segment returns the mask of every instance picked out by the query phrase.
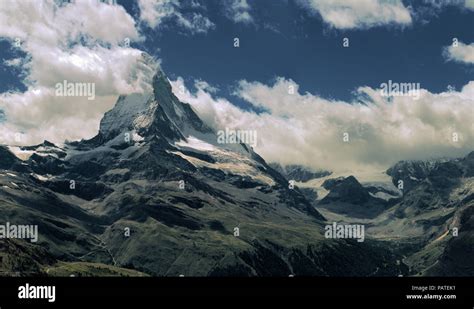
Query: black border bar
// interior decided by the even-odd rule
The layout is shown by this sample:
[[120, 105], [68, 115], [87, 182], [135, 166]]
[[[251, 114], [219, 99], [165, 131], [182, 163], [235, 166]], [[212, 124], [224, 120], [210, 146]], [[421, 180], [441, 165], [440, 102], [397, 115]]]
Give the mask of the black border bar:
[[[474, 308], [474, 278], [470, 277], [444, 278], [434, 277], [368, 278], [301, 277], [269, 278], [194, 278], [188, 277], [166, 278], [123, 278], [105, 278], [67, 277], [61, 278], [12, 277], [8, 278], [0, 278], [0, 308], [64, 308], [76, 305], [91, 307], [99, 303], [119, 307], [123, 305], [154, 303], [159, 302], [163, 308], [166, 301], [174, 301], [176, 305], [188, 302], [194, 306], [203, 301], [207, 304], [223, 296], [231, 303], [245, 305], [249, 297], [257, 297], [269, 302], [287, 299], [292, 301], [309, 300], [313, 303], [339, 304], [373, 306], [380, 308], [391, 305], [403, 305], [403, 307], [456, 308]], [[27, 284], [37, 286], [56, 286], [56, 301], [50, 304], [46, 299], [18, 299], [18, 287]], [[425, 299], [409, 300], [406, 295], [419, 294], [455, 295], [456, 299]], [[413, 287], [427, 287], [433, 289], [423, 292]], [[445, 286], [454, 287], [443, 290]]]

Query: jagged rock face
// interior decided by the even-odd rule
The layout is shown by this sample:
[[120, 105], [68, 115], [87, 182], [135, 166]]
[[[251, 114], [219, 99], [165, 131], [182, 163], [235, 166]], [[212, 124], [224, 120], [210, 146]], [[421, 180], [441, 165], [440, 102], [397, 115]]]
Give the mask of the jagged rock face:
[[0, 146], [0, 159], [1, 157], [0, 164], [0, 169], [4, 169], [6, 170], [10, 169], [19, 162], [18, 158], [7, 149], [7, 148], [8, 147]]
[[412, 214], [416, 214], [431, 210], [442, 209], [445, 207], [452, 207], [456, 205], [453, 198], [452, 193], [454, 189], [464, 186], [464, 179], [471, 177], [472, 165], [472, 153], [462, 159], [442, 160], [426, 162], [414, 161], [401, 161], [388, 170], [392, 173], [394, 185], [399, 180], [403, 180], [403, 189], [404, 197], [399, 206], [395, 214], [399, 217], [408, 217]]
[[470, 152], [465, 158], [452, 160], [442, 159], [444, 160], [422, 161], [402, 161], [397, 163], [387, 170], [387, 174], [391, 176], [394, 185], [398, 186], [401, 180], [403, 187], [403, 192], [407, 193], [420, 184], [428, 182], [430, 186], [434, 186], [437, 190], [446, 190], [455, 185], [460, 177], [473, 177], [474, 173], [474, 152]]
[[467, 156], [463, 159], [465, 168], [464, 176], [467, 177], [474, 177], [474, 151]]
[[391, 176], [393, 180], [394, 185], [399, 186], [399, 181], [403, 181], [403, 188], [404, 192], [408, 192], [415, 186], [425, 179], [437, 165], [439, 161], [400, 161], [393, 166], [387, 170], [387, 174]]
[[213, 133], [212, 129], [207, 126], [193, 110], [189, 104], [180, 102], [176, 96], [172, 92], [172, 87], [163, 72], [159, 71], [155, 76], [153, 80], [153, 86], [155, 99], [161, 106], [164, 112], [176, 127], [185, 135], [195, 132], [199, 132], [204, 134]]

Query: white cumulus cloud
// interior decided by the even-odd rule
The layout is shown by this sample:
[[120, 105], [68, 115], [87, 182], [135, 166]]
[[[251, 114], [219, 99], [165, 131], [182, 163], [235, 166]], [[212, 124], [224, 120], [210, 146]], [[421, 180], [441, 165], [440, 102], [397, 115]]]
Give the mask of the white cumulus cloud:
[[[422, 89], [418, 101], [411, 97], [394, 97], [392, 102], [381, 94], [380, 90], [362, 86], [358, 91], [366, 97], [366, 104], [360, 104], [328, 100], [309, 93], [300, 93], [297, 84], [291, 80], [278, 78], [272, 86], [256, 82], [241, 81], [238, 92], [240, 96], [255, 106], [266, 111], [259, 113], [240, 109], [224, 98], [216, 98], [197, 84], [197, 92], [181, 91], [184, 86], [182, 78], [173, 82], [173, 88], [180, 99], [191, 104], [202, 118], [216, 129], [227, 128], [249, 130], [257, 130], [258, 140], [256, 151], [268, 161], [273, 161], [285, 164], [301, 164], [316, 168], [329, 169], [335, 171], [345, 171], [386, 168], [395, 162], [407, 159], [423, 159], [449, 156], [464, 155], [474, 149], [473, 117], [474, 113], [474, 82], [470, 82], [459, 92], [454, 91], [435, 94]], [[346, 132], [350, 138], [346, 143], [343, 138]], [[452, 138], [457, 135], [457, 142]]]
[[[22, 143], [27, 144], [40, 142], [46, 139], [60, 143], [67, 139], [89, 138], [97, 132], [99, 122], [105, 111], [111, 108], [119, 94], [144, 91], [149, 85], [155, 63], [144, 58], [141, 51], [131, 47], [126, 43], [142, 40], [133, 19], [122, 6], [96, 1], [82, 0], [69, 3], [49, 0], [41, 1], [26, 1], [3, 0], [0, 9], [0, 38], [8, 40], [15, 46], [26, 53], [26, 57], [5, 60], [5, 65], [14, 66], [22, 70], [23, 81], [27, 89], [24, 93], [18, 92], [8, 92], [0, 94], [0, 109], [5, 115], [6, 121], [0, 124], [0, 143], [12, 144], [18, 142], [12, 138], [18, 131], [23, 133]], [[65, 81], [76, 83], [89, 83], [95, 86], [95, 98], [92, 102], [85, 97], [57, 97], [54, 90], [56, 85]]]
[[457, 42], [457, 45], [453, 44], [448, 47], [447, 46], [444, 50], [444, 56], [449, 60], [464, 63], [470, 64], [474, 64], [474, 43], [469, 44], [465, 44], [461, 42]]
[[340, 29], [367, 28], [378, 26], [391, 24], [408, 25], [412, 23], [412, 19], [410, 9], [404, 5], [401, 0], [299, 0], [302, 4], [313, 12], [318, 13], [324, 21], [333, 27]]
[[247, 0], [228, 0], [223, 2], [225, 9], [226, 16], [236, 23], [248, 24], [252, 24], [255, 20], [251, 14], [252, 9]]

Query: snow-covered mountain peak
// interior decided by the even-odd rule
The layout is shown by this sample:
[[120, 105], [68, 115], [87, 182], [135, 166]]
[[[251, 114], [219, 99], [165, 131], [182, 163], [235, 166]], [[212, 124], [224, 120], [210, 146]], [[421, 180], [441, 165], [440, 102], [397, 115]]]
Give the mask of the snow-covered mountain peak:
[[146, 139], [156, 138], [172, 142], [180, 140], [185, 140], [189, 135], [198, 136], [213, 135], [215, 132], [202, 121], [189, 104], [181, 102], [173, 93], [171, 85], [165, 74], [159, 68], [152, 79], [153, 91], [144, 93], [135, 93], [123, 96], [120, 96], [114, 108], [107, 112], [101, 122], [98, 141], [106, 142], [111, 140], [122, 134], [134, 131]]

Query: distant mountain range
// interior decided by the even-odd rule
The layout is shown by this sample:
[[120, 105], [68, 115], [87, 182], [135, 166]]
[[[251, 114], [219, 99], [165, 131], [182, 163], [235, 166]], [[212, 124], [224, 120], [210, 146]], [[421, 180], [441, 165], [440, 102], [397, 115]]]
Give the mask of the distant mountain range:
[[[460, 159], [431, 162], [400, 162], [386, 172], [394, 184], [361, 184], [354, 176], [334, 177], [330, 171], [314, 171], [298, 165], [283, 166], [268, 163], [247, 144], [219, 144], [215, 131], [200, 119], [191, 106], [178, 100], [163, 72], [159, 71], [153, 78], [153, 92], [119, 97], [115, 107], [104, 115], [97, 137], [59, 146], [47, 142], [30, 147], [0, 146], [0, 222], [38, 225], [39, 243], [15, 239], [0, 240], [0, 271], [5, 275], [36, 274], [40, 275], [199, 276], [339, 276], [474, 275], [473, 212], [474, 153]], [[349, 224], [358, 223], [367, 225], [365, 241], [361, 243], [351, 239], [325, 239], [324, 226], [336, 221]], [[289, 184], [289, 179], [298, 182], [293, 189]], [[396, 189], [401, 179], [404, 184], [403, 190]], [[459, 236], [453, 236], [453, 228], [458, 228]]]

